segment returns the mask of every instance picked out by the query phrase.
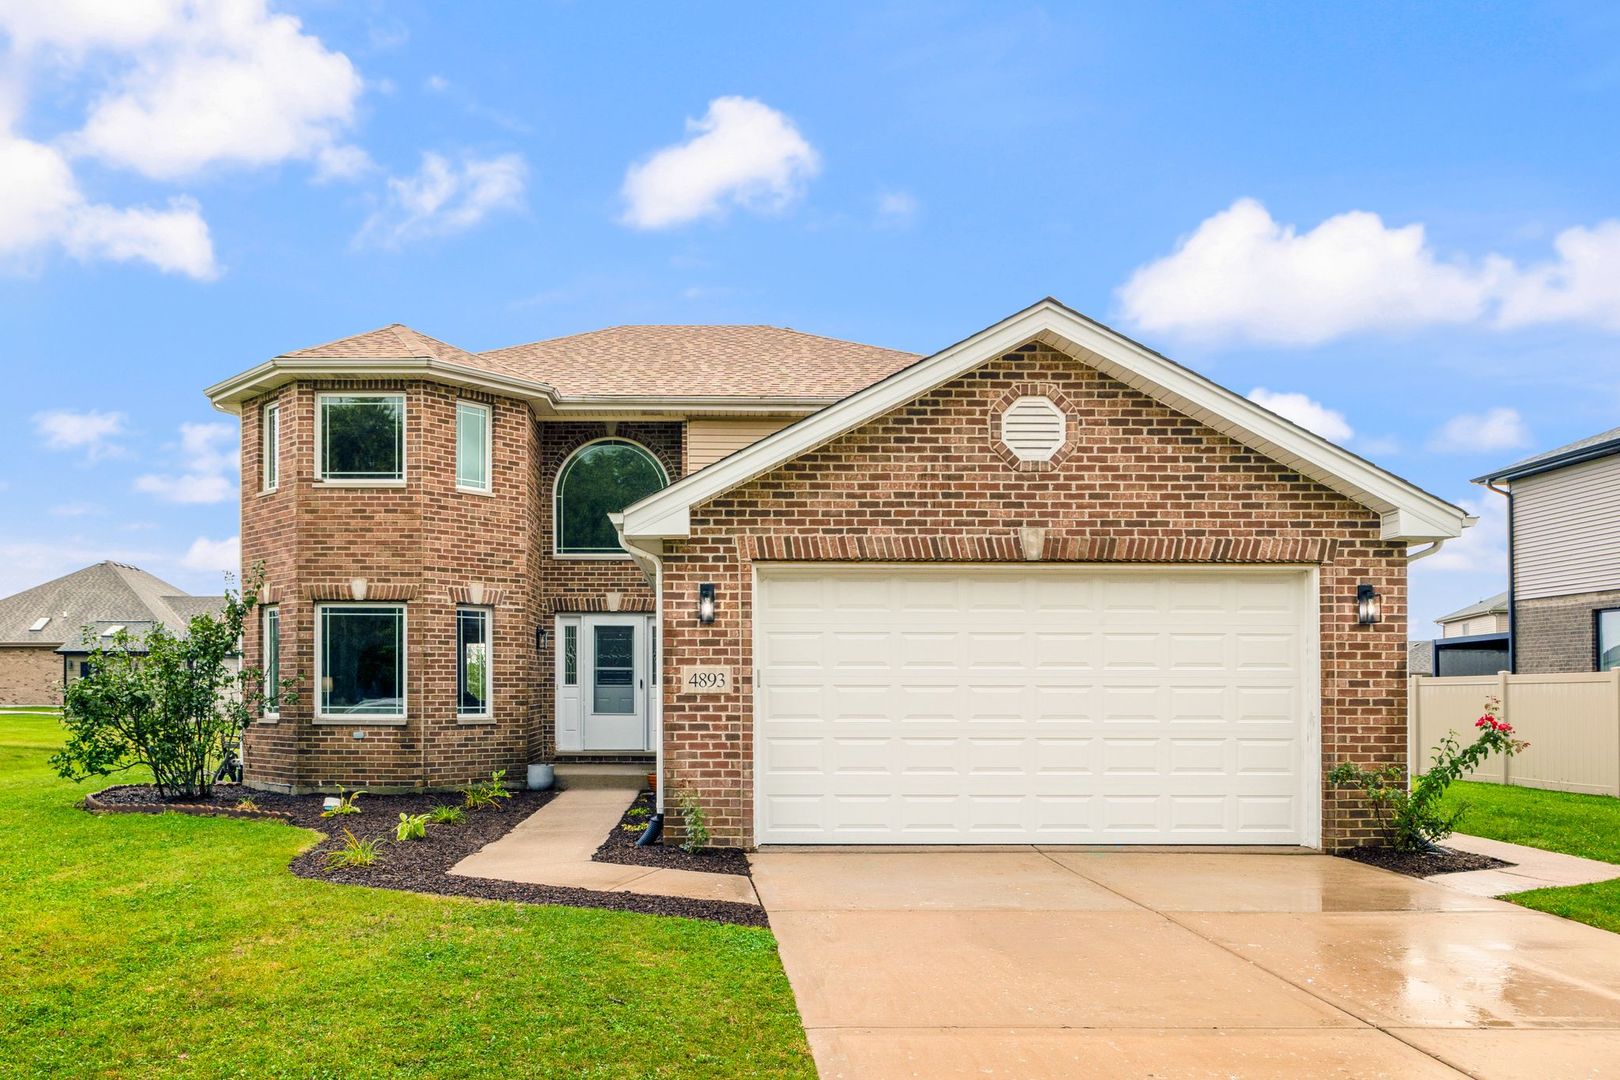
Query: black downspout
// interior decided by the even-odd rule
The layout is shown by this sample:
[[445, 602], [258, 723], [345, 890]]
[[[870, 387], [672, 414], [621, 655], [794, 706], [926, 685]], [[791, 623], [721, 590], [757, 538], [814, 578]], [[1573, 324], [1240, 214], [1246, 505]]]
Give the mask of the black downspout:
[[638, 847], [652, 846], [659, 842], [664, 817], [663, 813], [655, 813], [649, 820], [646, 828], [634, 845]]

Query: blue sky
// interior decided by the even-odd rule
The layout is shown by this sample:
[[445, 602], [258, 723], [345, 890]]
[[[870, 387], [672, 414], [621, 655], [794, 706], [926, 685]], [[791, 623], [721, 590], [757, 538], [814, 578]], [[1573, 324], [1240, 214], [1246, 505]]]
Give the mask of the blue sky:
[[238, 533], [233, 421], [208, 409], [201, 388], [277, 353], [398, 320], [474, 351], [624, 322], [764, 322], [928, 353], [1051, 293], [1241, 392], [1268, 391], [1267, 401], [1436, 493], [1480, 509], [1481, 527], [1414, 570], [1414, 625], [1505, 586], [1501, 504], [1467, 481], [1486, 468], [1620, 423], [1620, 10], [1605, 4], [1255, 4], [923, 5], [256, 3], [251, 0], [42, 0], [0, 4], [0, 437], [0, 595], [103, 557], [129, 559], [188, 588], [216, 589]]

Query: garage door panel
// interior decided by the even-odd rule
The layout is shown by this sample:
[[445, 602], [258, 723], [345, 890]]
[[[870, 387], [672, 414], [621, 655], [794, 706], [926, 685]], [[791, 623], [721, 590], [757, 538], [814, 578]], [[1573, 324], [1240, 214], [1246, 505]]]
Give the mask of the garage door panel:
[[1313, 709], [1304, 699], [1312, 601], [1303, 571], [1045, 568], [1013, 570], [823, 568], [763, 569], [757, 601], [757, 842], [1299, 843], [1312, 810], [1303, 786]]

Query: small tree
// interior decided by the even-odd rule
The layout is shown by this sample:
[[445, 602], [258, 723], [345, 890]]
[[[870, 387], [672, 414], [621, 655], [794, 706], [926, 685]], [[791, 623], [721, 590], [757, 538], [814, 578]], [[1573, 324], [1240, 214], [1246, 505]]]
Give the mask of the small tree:
[[1449, 732], [1435, 749], [1429, 770], [1413, 779], [1409, 785], [1404, 767], [1392, 764], [1369, 770], [1352, 763], [1340, 763], [1329, 773], [1328, 780], [1337, 785], [1358, 788], [1370, 799], [1389, 847], [1406, 852], [1422, 851], [1451, 835], [1466, 810], [1466, 805], [1443, 810], [1440, 802], [1448, 786], [1472, 772], [1494, 752], [1510, 756], [1523, 751], [1529, 744], [1514, 737], [1513, 726], [1500, 718], [1500, 701], [1492, 696], [1486, 702], [1484, 714], [1474, 723], [1477, 734], [1474, 742], [1464, 748], [1456, 732]]
[[[68, 741], [49, 761], [61, 776], [76, 781], [144, 766], [149, 769], [162, 796], [206, 797], [210, 793], [216, 767], [266, 700], [261, 669], [230, 670], [229, 659], [238, 653], [246, 619], [256, 606], [263, 578], [262, 566], [256, 566], [240, 594], [228, 587], [220, 615], [204, 614], [190, 618], [184, 638], [159, 625], [140, 640], [121, 630], [109, 643], [85, 638], [90, 647], [90, 673], [67, 685], [63, 716]], [[282, 701], [293, 701], [294, 679], [284, 679], [275, 690]]]

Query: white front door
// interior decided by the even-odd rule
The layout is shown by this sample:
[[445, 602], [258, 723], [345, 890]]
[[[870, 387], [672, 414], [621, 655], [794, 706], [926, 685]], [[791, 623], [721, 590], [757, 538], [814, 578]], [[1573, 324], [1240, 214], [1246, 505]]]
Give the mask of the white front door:
[[1314, 586], [1304, 567], [872, 566], [761, 567], [755, 606], [756, 710], [756, 835], [758, 843], [1316, 844], [1319, 801]]
[[644, 615], [587, 615], [581, 620], [580, 663], [583, 720], [581, 749], [588, 751], [642, 751], [648, 748], [646, 694], [648, 617]]

